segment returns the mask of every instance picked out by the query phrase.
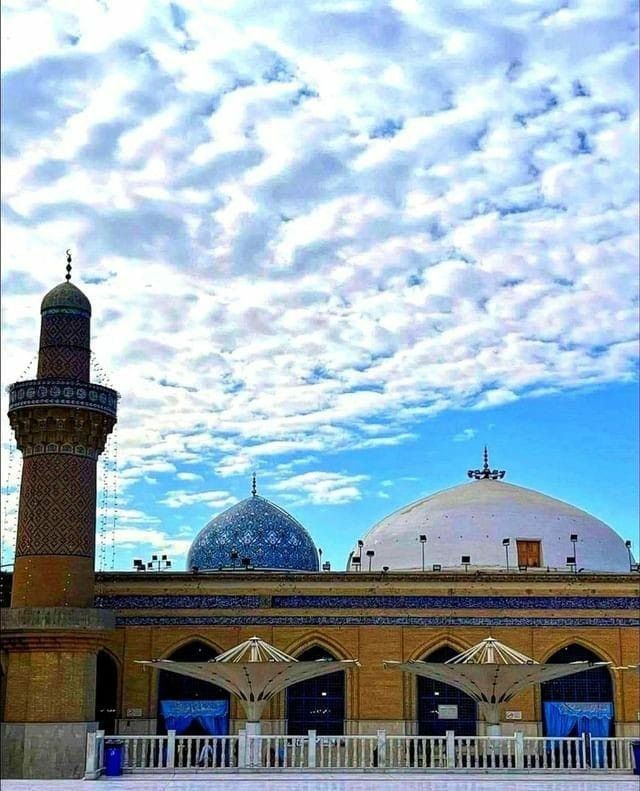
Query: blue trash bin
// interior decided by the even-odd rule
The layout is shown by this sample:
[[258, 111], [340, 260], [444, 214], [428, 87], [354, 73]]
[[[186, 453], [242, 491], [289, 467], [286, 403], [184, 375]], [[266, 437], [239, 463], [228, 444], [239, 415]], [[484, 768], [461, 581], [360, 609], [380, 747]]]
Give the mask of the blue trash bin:
[[110, 777], [121, 776], [123, 772], [122, 766], [123, 764], [123, 742], [113, 741], [105, 742], [105, 775]]
[[635, 741], [631, 743], [635, 767], [634, 768], [634, 775], [640, 775], [640, 741]]

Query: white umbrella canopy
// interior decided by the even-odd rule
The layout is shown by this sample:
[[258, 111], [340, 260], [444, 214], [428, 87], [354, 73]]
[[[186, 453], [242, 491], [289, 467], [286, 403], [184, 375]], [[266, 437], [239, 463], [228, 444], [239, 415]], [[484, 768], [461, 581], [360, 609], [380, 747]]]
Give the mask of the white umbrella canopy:
[[461, 689], [478, 703], [488, 725], [500, 726], [499, 705], [508, 701], [516, 694], [528, 686], [609, 664], [605, 662], [575, 662], [567, 664], [549, 664], [539, 663], [529, 657], [514, 650], [490, 637], [443, 663], [433, 663], [416, 660], [406, 662], [388, 661], [383, 662], [385, 668], [396, 668], [413, 674], [430, 678]]
[[258, 723], [266, 705], [277, 693], [294, 684], [308, 679], [359, 666], [358, 660], [335, 660], [321, 659], [313, 661], [299, 661], [257, 637], [252, 638], [206, 662], [177, 662], [170, 660], [136, 660], [141, 664], [199, 679], [219, 686], [238, 698], [245, 711], [248, 723]]

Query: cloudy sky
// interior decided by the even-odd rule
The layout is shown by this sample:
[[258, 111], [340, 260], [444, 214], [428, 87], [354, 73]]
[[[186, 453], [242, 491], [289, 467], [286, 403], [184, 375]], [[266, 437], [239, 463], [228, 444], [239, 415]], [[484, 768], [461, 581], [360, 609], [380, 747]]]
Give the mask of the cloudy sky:
[[[376, 521], [410, 500], [465, 480], [466, 468], [479, 465], [484, 442], [510, 481], [571, 501], [611, 523], [626, 538], [636, 534], [637, 211], [637, 3], [625, 0], [392, 0], [274, 1], [7, 0], [2, 23], [3, 114], [2, 139], [3, 385], [34, 374], [40, 298], [64, 276], [64, 249], [74, 250], [74, 280], [93, 301], [94, 376], [121, 392], [118, 432], [108, 451], [99, 523], [107, 538], [97, 565], [130, 568], [132, 558], [164, 549], [180, 568], [191, 539], [210, 517], [248, 494], [254, 468], [261, 492], [303, 521], [334, 567], [342, 567], [351, 545]], [[11, 560], [18, 466], [4, 420], [4, 562]], [[115, 547], [110, 543], [117, 492]]]

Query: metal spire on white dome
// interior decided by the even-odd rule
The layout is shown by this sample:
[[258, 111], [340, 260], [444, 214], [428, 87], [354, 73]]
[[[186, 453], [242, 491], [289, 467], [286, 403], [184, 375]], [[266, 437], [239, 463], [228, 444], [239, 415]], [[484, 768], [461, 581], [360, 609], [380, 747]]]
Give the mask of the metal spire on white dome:
[[467, 476], [476, 480], [486, 479], [495, 480], [500, 480], [505, 477], [506, 471], [497, 469], [491, 470], [489, 463], [488, 450], [486, 445], [484, 446], [483, 461], [483, 465], [482, 469], [468, 470]]

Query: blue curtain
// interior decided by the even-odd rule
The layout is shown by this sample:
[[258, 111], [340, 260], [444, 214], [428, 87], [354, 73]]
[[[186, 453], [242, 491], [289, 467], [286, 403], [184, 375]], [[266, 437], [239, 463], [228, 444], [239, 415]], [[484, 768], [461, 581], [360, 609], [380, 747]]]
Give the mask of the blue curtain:
[[210, 735], [223, 735], [228, 733], [228, 721], [229, 705], [227, 700], [163, 700], [161, 704], [161, 711], [164, 718], [167, 730], [175, 730], [178, 735], [183, 734], [196, 719]]
[[611, 721], [613, 717], [613, 704], [608, 702], [578, 702], [574, 703], [556, 702], [544, 702], [544, 709], [545, 722], [547, 735], [553, 737], [567, 736], [576, 724], [579, 733], [588, 733], [592, 736], [597, 737], [608, 736]]

